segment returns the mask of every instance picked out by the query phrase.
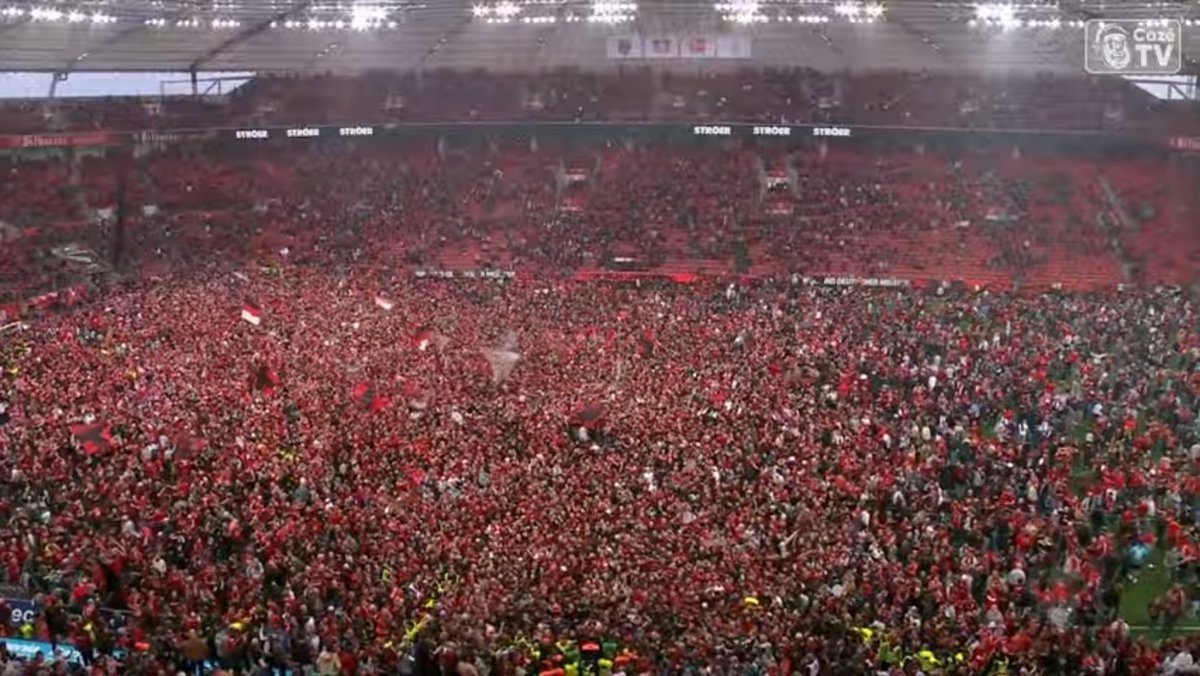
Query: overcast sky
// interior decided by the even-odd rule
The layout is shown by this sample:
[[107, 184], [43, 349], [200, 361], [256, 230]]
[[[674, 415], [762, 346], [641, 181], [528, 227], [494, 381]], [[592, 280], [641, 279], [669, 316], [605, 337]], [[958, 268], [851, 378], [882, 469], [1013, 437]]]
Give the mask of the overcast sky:
[[[120, 96], [157, 96], [161, 94], [191, 94], [190, 75], [184, 72], [163, 73], [159, 72], [125, 73], [85, 73], [79, 72], [70, 74], [66, 80], [59, 82], [54, 95], [58, 98]], [[0, 73], [0, 99], [29, 98], [44, 98], [48, 96], [53, 75], [49, 73], [11, 73]], [[211, 72], [199, 74], [199, 92], [210, 94], [227, 94], [248, 80], [254, 74], [249, 72]], [[216, 77], [236, 79], [223, 80], [219, 83], [211, 81]]]

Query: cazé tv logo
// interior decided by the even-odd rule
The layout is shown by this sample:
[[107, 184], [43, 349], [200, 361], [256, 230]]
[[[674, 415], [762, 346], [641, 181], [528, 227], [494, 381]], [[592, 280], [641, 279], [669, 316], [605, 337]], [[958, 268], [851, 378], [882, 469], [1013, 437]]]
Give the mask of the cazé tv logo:
[[1176, 74], [1183, 68], [1183, 37], [1181, 20], [1173, 19], [1130, 20], [1092, 19], [1086, 23], [1085, 68], [1091, 74], [1145, 75]]

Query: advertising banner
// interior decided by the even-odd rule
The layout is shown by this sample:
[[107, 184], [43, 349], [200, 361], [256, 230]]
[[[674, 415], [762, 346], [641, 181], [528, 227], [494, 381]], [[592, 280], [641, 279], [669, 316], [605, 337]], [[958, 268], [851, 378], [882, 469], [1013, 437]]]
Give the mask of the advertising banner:
[[106, 132], [81, 132], [79, 133], [14, 135], [0, 136], [0, 148], [13, 148], [17, 149], [83, 146], [96, 146], [109, 145], [114, 141], [114, 137]]
[[606, 48], [607, 58], [620, 60], [669, 59], [698, 60], [703, 59], [751, 59], [751, 44], [749, 36], [735, 35], [670, 35], [658, 34], [645, 36], [639, 35], [614, 36], [608, 39]]

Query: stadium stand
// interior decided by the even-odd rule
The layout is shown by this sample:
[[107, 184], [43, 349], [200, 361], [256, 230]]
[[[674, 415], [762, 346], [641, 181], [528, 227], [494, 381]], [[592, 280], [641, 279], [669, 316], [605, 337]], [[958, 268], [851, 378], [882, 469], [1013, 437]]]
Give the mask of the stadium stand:
[[[693, 75], [632, 68], [608, 75], [561, 71], [530, 76], [465, 72], [259, 77], [224, 100], [29, 102], [0, 108], [0, 133], [135, 132], [80, 144], [12, 149], [0, 163], [0, 645], [0, 673], [472, 674], [566, 676], [636, 674], [1189, 674], [1200, 657], [1200, 330], [1196, 299], [1200, 254], [1196, 159], [1145, 139], [1164, 119], [1161, 107], [1113, 80], [1060, 75], [1010, 80], [930, 73], [827, 74], [801, 68]], [[689, 133], [729, 124], [886, 126], [891, 136], [762, 138]], [[233, 130], [365, 124], [372, 136], [239, 142]]]
[[11, 134], [47, 131], [176, 129], [203, 126], [501, 121], [523, 120], [579, 121], [716, 120], [726, 122], [801, 122], [994, 129], [1161, 131], [1169, 127], [1183, 134], [1197, 130], [1195, 116], [1165, 105], [1144, 92], [1104, 77], [1046, 75], [1010, 79], [959, 74], [913, 74], [899, 71], [835, 77], [804, 69], [749, 70], [715, 75], [671, 75], [661, 78], [648, 68], [632, 68], [617, 75], [592, 75], [570, 70], [533, 76], [444, 71], [418, 77], [385, 73], [349, 76], [282, 76], [257, 78], [228, 96], [204, 100], [168, 98], [151, 102], [132, 99], [79, 102], [19, 102], [0, 105], [0, 127]]

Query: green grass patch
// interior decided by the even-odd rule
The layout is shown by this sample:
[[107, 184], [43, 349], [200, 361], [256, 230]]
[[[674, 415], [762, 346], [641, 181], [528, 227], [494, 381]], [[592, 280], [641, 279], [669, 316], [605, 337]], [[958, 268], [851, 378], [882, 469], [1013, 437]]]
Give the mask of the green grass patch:
[[1162, 561], [1163, 555], [1159, 549], [1152, 556], [1147, 566], [1140, 571], [1135, 582], [1128, 584], [1122, 591], [1119, 608], [1119, 615], [1130, 627], [1131, 634], [1138, 638], [1155, 642], [1183, 635], [1200, 634], [1200, 618], [1185, 616], [1168, 632], [1151, 619], [1149, 609], [1152, 602], [1165, 594], [1171, 588], [1170, 573]]

